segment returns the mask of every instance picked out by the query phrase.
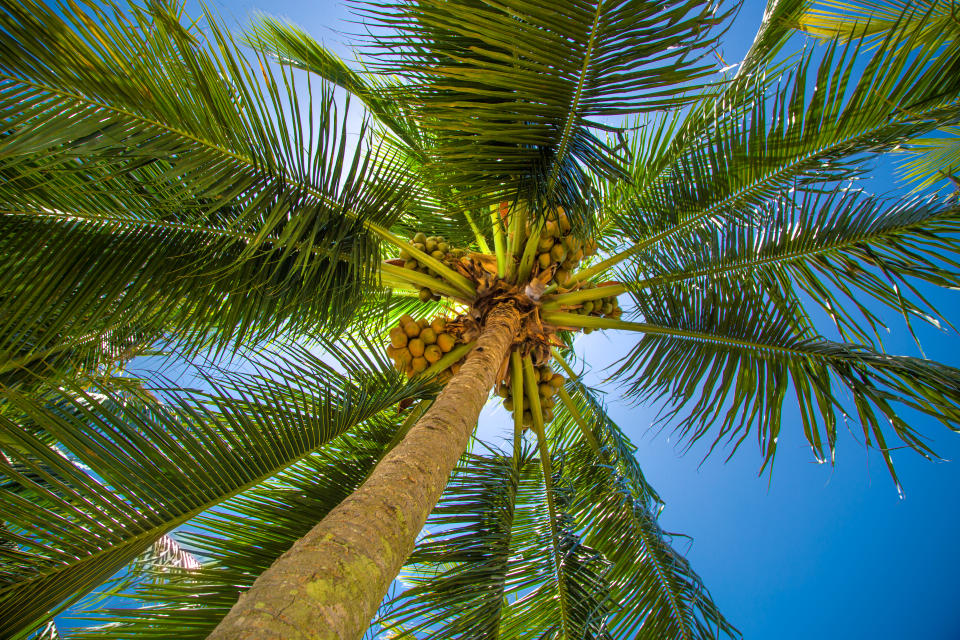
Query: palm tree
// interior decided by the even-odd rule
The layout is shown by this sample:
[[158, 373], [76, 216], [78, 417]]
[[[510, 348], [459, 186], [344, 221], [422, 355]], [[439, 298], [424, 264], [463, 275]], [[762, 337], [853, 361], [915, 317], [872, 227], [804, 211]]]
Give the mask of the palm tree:
[[[950, 320], [924, 297], [924, 287], [960, 285], [956, 240], [960, 211], [954, 200], [875, 197], [855, 187], [870, 158], [960, 118], [960, 62], [950, 32], [935, 32], [918, 47], [901, 46], [910, 35], [893, 29], [872, 53], [836, 41], [791, 57], [779, 55], [806, 3], [774, 1], [750, 51], [731, 76], [718, 76], [710, 57], [731, 10], [712, 1], [536, 3], [371, 3], [361, 14], [368, 28], [366, 70], [356, 72], [295, 27], [264, 17], [246, 34], [250, 55], [210, 13], [194, 23], [175, 4], [158, 1], [124, 12], [104, 3], [55, 5], [24, 0], [0, 4], [0, 103], [3, 114], [0, 257], [0, 435], [4, 524], [0, 561], [0, 635], [23, 638], [118, 573], [141, 607], [90, 612], [110, 625], [79, 631], [78, 637], [358, 637], [367, 631], [433, 637], [708, 637], [737, 634], [656, 520], [661, 501], [632, 458], [633, 447], [577, 373], [586, 365], [573, 344], [578, 331], [619, 330], [639, 337], [617, 372], [628, 399], [663, 402], [665, 419], [688, 441], [738, 444], [755, 435], [767, 464], [774, 459], [783, 410], [795, 408], [815, 457], [832, 460], [839, 425], [855, 423], [895, 475], [890, 450], [900, 443], [933, 457], [911, 420], [917, 412], [960, 427], [960, 371], [932, 360], [885, 353], [878, 333], [890, 308], [910, 322]], [[202, 369], [203, 389], [182, 388], [159, 373], [146, 381], [116, 375], [115, 368], [145, 348], [175, 353]], [[508, 400], [514, 419], [506, 449], [470, 441], [479, 413], [494, 389]], [[180, 526], [202, 567], [177, 570], [135, 560]], [[353, 145], [335, 86], [362, 103], [370, 119]], [[402, 567], [406, 590], [383, 600]]]

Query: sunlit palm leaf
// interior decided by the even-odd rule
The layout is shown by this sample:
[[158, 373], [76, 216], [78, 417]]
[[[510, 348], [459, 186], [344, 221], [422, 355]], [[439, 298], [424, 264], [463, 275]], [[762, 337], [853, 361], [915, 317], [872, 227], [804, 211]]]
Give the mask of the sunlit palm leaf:
[[756, 436], [766, 464], [773, 462], [788, 393], [794, 393], [806, 439], [819, 461], [833, 460], [838, 423], [853, 420], [843, 394], [849, 392], [865, 445], [879, 449], [895, 482], [889, 434], [925, 456], [935, 456], [902, 409], [906, 408], [931, 416], [953, 430], [960, 430], [960, 371], [930, 360], [884, 354], [862, 346], [825, 340], [803, 324], [788, 303], [765, 300], [744, 285], [707, 290], [667, 288], [632, 295], [645, 322], [635, 328], [646, 333], [623, 362], [617, 374], [623, 379], [630, 396], [645, 400], [660, 399], [668, 404], [664, 420], [675, 420], [676, 429], [689, 444], [712, 432], [711, 450], [724, 440], [735, 450], [751, 433]]
[[922, 189], [947, 180], [954, 189], [960, 188], [960, 127], [944, 127], [942, 133], [951, 134], [950, 137], [929, 137], [913, 140], [907, 147], [907, 154], [912, 158], [901, 164], [899, 168], [906, 179], [915, 183], [917, 189]]
[[455, 190], [437, 183], [434, 176], [445, 169], [432, 165], [436, 137], [418, 128], [410, 106], [404, 103], [404, 95], [393, 78], [368, 73], [360, 74], [349, 67], [338, 57], [297, 26], [266, 16], [259, 16], [251, 26], [247, 39], [250, 44], [282, 61], [311, 72], [341, 87], [361, 100], [372, 115], [384, 128], [384, 136], [404, 158], [406, 171], [420, 177], [418, 191], [401, 223], [409, 236], [422, 229], [428, 229], [461, 247], [473, 246], [476, 238], [473, 227], [477, 227], [489, 237], [487, 217], [482, 209], [465, 212], [467, 205]]
[[613, 637], [648, 638], [715, 638], [721, 634], [736, 637], [738, 633], [723, 617], [701, 580], [688, 563], [671, 545], [670, 536], [661, 530], [656, 519], [662, 505], [639, 471], [632, 453], [633, 447], [607, 413], [595, 391], [575, 380], [568, 382], [571, 408], [565, 401], [560, 407], [552, 429], [555, 440], [564, 452], [564, 470], [576, 493], [574, 513], [578, 527], [584, 531], [584, 542], [599, 551], [611, 563], [607, 576], [614, 603], [631, 603], [627, 606], [614, 606], [608, 622]]
[[402, 103], [392, 98], [377, 76], [359, 73], [350, 68], [345, 62], [302, 29], [293, 24], [264, 15], [256, 18], [246, 39], [251, 46], [271, 54], [279, 60], [315, 74], [341, 87], [361, 100], [370, 113], [394, 135], [406, 151], [423, 160], [423, 148], [429, 143], [411, 121], [409, 112]]
[[[134, 10], [126, 23], [110, 20], [95, 4], [50, 8], [29, 2], [5, 6], [0, 15], [0, 118], [6, 130], [0, 146], [3, 239], [17, 238], [20, 251], [2, 253], [5, 307], [16, 310], [3, 325], [6, 340], [40, 350], [65, 335], [72, 338], [134, 322], [146, 323], [221, 346], [272, 335], [281, 327], [342, 328], [372, 280], [379, 250], [364, 225], [390, 222], [401, 210], [405, 189], [390, 167], [371, 166], [362, 142], [349, 151], [345, 145], [344, 120], [337, 116], [328, 87], [316, 102], [284, 73], [274, 73], [261, 61], [247, 61], [210, 15], [208, 36], [180, 24], [172, 9], [155, 3], [149, 12]], [[44, 336], [23, 335], [44, 319]], [[316, 122], [305, 122], [300, 110], [315, 112]]]
[[610, 563], [599, 553], [585, 544], [572, 516], [574, 493], [558, 465], [563, 463], [559, 458], [554, 460], [555, 473], [551, 485], [553, 509], [548, 511], [542, 465], [534, 456], [526, 466], [521, 478], [511, 537], [511, 545], [514, 550], [508, 573], [508, 602], [503, 610], [499, 638], [519, 640], [532, 637], [548, 639], [591, 638], [602, 640], [611, 638], [606, 621], [607, 615], [613, 606], [607, 573]]
[[607, 129], [602, 118], [630, 112], [676, 107], [689, 100], [676, 88], [711, 73], [711, 63], [702, 59], [714, 42], [710, 27], [721, 24], [727, 15], [713, 3], [696, 1], [612, 3], [600, 0], [547, 6], [521, 2], [492, 5], [476, 2], [370, 3], [362, 15], [375, 27], [370, 53], [378, 60], [370, 68], [405, 79], [403, 101], [413, 106], [422, 127], [438, 139], [431, 152], [438, 168], [437, 180], [465, 192], [482, 196], [501, 191], [504, 182], [514, 190], [522, 186], [527, 197], [546, 195], [580, 216], [585, 212], [582, 202], [589, 172], [619, 175], [623, 160], [593, 129]]
[[396, 433], [407, 416], [386, 412], [330, 442], [316, 452], [259, 486], [240, 494], [191, 522], [191, 530], [181, 535], [187, 546], [203, 560], [203, 566], [187, 575], [175, 576], [166, 581], [140, 585], [136, 591], [127, 594], [132, 607], [114, 607], [86, 612], [84, 616], [88, 622], [104, 624], [76, 632], [73, 637], [86, 639], [147, 638], [205, 638], [256, 577], [360, 484], [396, 440]]
[[[868, 62], [862, 73], [855, 73], [856, 49], [840, 50], [835, 43], [826, 48], [816, 66], [813, 54], [804, 57], [784, 78], [771, 99], [754, 101], [746, 115], [733, 127], [723, 114], [717, 116], [723, 126], [708, 127], [709, 137], [696, 136], [654, 177], [648, 177], [618, 219], [620, 231], [637, 242], [630, 252], [655, 251], [661, 240], [722, 218], [732, 218], [793, 187], [854, 178], [863, 172], [864, 154], [887, 150], [960, 116], [960, 72], [960, 47], [942, 40], [943, 47], [937, 52], [926, 51], [913, 55], [881, 48]], [[890, 34], [891, 41], [901, 41], [905, 36]]]
[[867, 298], [878, 301], [911, 318], [948, 322], [947, 311], [931, 304], [917, 288], [922, 283], [945, 287], [960, 287], [960, 207], [932, 199], [889, 201], [871, 197], [849, 187], [829, 194], [796, 192], [769, 201], [753, 213], [751, 219], [698, 229], [688, 235], [675, 237], [664, 244], [655, 261], [644, 255], [637, 262], [638, 271], [623, 275], [636, 289], [671, 284], [706, 288], [738, 286], [739, 281], [755, 281], [783, 298], [800, 291], [825, 309], [845, 333], [850, 333], [860, 342], [868, 343], [873, 339], [862, 326], [862, 317], [873, 332], [886, 322], [867, 305]]
[[[336, 366], [347, 372], [345, 376], [303, 350], [273, 354], [269, 377], [231, 376], [213, 385], [214, 393], [164, 394], [167, 405], [160, 405], [148, 395], [115, 394], [108, 388], [99, 388], [100, 397], [73, 388], [68, 395], [51, 392], [45, 398], [27, 397], [5, 389], [6, 402], [23, 416], [17, 421], [9, 410], [0, 415], [3, 450], [10, 463], [3, 463], [4, 476], [20, 490], [5, 489], [2, 495], [3, 509], [14, 548], [3, 553], [3, 583], [0, 587], [0, 618], [4, 635], [16, 637], [44, 621], [48, 612], [85, 594], [129, 562], [165, 533], [236, 494], [266, 480], [341, 433], [418, 391], [402, 383], [386, 364], [356, 356], [353, 362], [342, 358]], [[17, 464], [56, 483], [63, 495], [52, 494], [15, 466]], [[65, 458], [33, 431], [49, 434], [72, 458]], [[50, 503], [40, 510], [27, 494], [44, 497]]]
[[818, 0], [810, 5], [797, 21], [800, 29], [809, 34], [824, 39], [840, 38], [845, 39], [867, 38], [879, 43], [891, 30], [901, 29], [916, 36], [916, 46], [924, 46], [925, 42], [937, 41], [942, 33], [952, 33], [954, 38], [960, 35], [956, 4], [951, 0]]

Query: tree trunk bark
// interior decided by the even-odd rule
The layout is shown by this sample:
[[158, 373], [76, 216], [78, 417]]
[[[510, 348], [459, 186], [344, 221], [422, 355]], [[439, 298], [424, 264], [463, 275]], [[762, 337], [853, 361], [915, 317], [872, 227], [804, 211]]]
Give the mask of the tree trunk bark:
[[363, 635], [390, 585], [414, 547], [415, 540], [447, 484], [449, 476], [466, 447], [477, 420], [520, 325], [519, 314], [511, 304], [501, 304], [490, 312], [476, 346], [457, 375], [451, 379], [428, 412], [413, 426], [401, 442], [382, 459], [366, 482], [333, 510], [256, 580], [212, 633], [207, 640], [272, 640], [276, 639], [355, 640]]

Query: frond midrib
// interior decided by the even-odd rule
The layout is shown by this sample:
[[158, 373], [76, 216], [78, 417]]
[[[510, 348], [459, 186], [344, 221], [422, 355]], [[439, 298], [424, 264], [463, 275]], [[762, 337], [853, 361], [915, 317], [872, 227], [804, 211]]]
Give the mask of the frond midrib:
[[[637, 281], [632, 287], [646, 289], [665, 284], [671, 284], [695, 279], [704, 276], [716, 276], [733, 271], [738, 271], [754, 267], [761, 267], [781, 262], [791, 263], [820, 254], [837, 252], [851, 246], [870, 242], [862, 238], [849, 238], [806, 249], [798, 249], [766, 257], [746, 258], [732, 262], [727, 265], [715, 265]], [[955, 211], [949, 210], [938, 216], [882, 229], [875, 237], [894, 236], [908, 232], [915, 228], [921, 228], [932, 220], [951, 215], [957, 215]]]
[[569, 108], [557, 151], [553, 160], [553, 164], [547, 184], [547, 192], [551, 194], [565, 156], [568, 152], [571, 141], [575, 116], [578, 111], [587, 77], [587, 71], [592, 61], [593, 51], [596, 45], [596, 34], [603, 8], [603, 2], [597, 0], [594, 18], [580, 71], [578, 82]]
[[229, 493], [223, 494], [215, 500], [189, 510], [165, 524], [148, 529], [117, 545], [106, 547], [86, 556], [74, 563], [57, 565], [53, 570], [38, 574], [28, 579], [19, 581], [0, 588], [0, 602], [6, 594], [20, 589], [27, 585], [47, 580], [53, 576], [87, 565], [99, 558], [116, 552], [121, 549], [135, 549], [146, 541], [146, 544], [206, 511], [266, 481], [309, 456], [346, 430], [346, 429], [310, 449], [305, 451], [295, 459], [275, 466], [264, 473], [245, 483]]
[[[211, 151], [231, 159], [258, 172], [264, 171], [252, 157], [242, 155], [179, 128], [145, 117], [123, 108], [107, 104], [80, 94], [70, 92], [43, 84], [32, 82], [19, 76], [0, 73], [0, 80], [6, 80], [60, 97], [61, 100], [72, 100], [125, 117], [134, 122], [154, 127], [190, 141]], [[355, 211], [341, 207], [338, 203], [319, 191], [311, 184], [292, 180], [286, 172], [270, 175], [293, 188], [302, 189], [332, 209], [341, 209], [346, 216], [355, 220], [375, 233], [386, 229], [366, 219]]]

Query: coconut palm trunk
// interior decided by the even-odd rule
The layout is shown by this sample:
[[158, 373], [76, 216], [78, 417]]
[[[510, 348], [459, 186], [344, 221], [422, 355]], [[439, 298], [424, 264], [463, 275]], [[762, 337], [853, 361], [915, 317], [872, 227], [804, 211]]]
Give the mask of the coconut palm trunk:
[[519, 313], [509, 302], [491, 309], [475, 348], [462, 367], [443, 390], [430, 410], [412, 427], [407, 435], [377, 466], [367, 481], [261, 575], [211, 634], [210, 640], [302, 638], [347, 640], [361, 637], [390, 585], [414, 547], [415, 540], [446, 485], [455, 464], [466, 449], [471, 434], [520, 326]]

